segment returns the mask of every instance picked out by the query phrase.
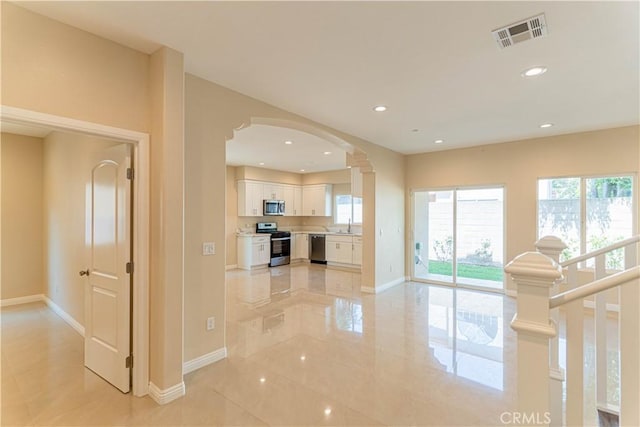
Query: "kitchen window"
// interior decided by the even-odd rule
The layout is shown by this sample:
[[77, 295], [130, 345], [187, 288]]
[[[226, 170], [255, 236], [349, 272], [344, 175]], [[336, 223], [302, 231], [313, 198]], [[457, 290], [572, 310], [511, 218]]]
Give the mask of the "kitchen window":
[[362, 224], [362, 197], [354, 197], [349, 194], [339, 194], [335, 196], [335, 201], [334, 224], [347, 224], [351, 221], [351, 224]]

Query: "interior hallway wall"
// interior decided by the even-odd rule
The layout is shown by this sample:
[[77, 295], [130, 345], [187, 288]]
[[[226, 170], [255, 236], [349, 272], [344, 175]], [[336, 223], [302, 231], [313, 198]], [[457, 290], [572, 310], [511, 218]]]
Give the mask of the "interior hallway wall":
[[0, 138], [1, 148], [1, 208], [2, 234], [1, 249], [2, 265], [0, 299], [7, 299], [44, 294], [43, 227], [43, 138], [23, 136], [3, 132]]

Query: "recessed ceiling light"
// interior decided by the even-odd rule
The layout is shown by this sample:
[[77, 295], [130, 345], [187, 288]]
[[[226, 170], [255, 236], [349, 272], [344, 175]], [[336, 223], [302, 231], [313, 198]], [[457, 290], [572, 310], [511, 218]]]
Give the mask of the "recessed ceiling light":
[[325, 416], [329, 416], [330, 415], [332, 411], [330, 407], [327, 407], [324, 411]]
[[551, 123], [545, 123], [538, 126], [541, 128], [548, 128], [553, 126], [553, 124]]
[[546, 72], [547, 71], [547, 67], [541, 66], [536, 66], [523, 71], [521, 75], [524, 77], [533, 77], [538, 76]]
[[301, 355], [300, 358], [301, 361], [305, 361], [306, 360], [306, 356], [305, 355]]
[[324, 154], [324, 155], [328, 155], [333, 154], [329, 151], [325, 151]]
[[260, 379], [260, 383], [264, 383], [266, 382], [266, 378], [262, 377]]
[[264, 162], [260, 162], [259, 165], [261, 165], [261, 166], [266, 164]]
[[383, 112], [387, 110], [387, 107], [384, 105], [376, 105], [378, 106], [374, 106], [373, 109], [376, 112]]
[[287, 140], [283, 142], [287, 145], [292, 145], [293, 143], [293, 141], [289, 140]]
[[444, 142], [444, 140], [442, 139], [438, 139], [433, 142], [436, 144], [440, 144]]
[[353, 167], [351, 166], [347, 166], [348, 169], [351, 169]]
[[300, 169], [300, 172], [304, 172], [306, 170], [304, 169]]

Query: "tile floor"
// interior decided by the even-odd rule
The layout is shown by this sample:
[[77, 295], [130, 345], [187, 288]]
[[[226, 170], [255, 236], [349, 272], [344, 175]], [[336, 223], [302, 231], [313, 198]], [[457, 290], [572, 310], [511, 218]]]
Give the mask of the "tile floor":
[[123, 394], [83, 367], [83, 347], [81, 337], [41, 303], [2, 308], [2, 416], [2, 426], [51, 425], [138, 425], [190, 425], [296, 425], [437, 425], [441, 426], [500, 425], [500, 414], [515, 407], [515, 336], [509, 325], [515, 309], [514, 300], [499, 295], [411, 283], [400, 285], [378, 295], [360, 294], [360, 274], [305, 264], [252, 272], [235, 270], [227, 273], [227, 345], [229, 358], [184, 376], [187, 396], [161, 407], [148, 398], [137, 398]]

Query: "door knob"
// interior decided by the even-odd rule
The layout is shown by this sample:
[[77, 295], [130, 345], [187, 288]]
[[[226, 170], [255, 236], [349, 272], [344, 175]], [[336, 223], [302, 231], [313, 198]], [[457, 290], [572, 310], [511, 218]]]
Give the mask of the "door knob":
[[86, 270], [80, 271], [79, 274], [81, 276], [89, 276], [90, 274], [90, 270], [88, 269]]

